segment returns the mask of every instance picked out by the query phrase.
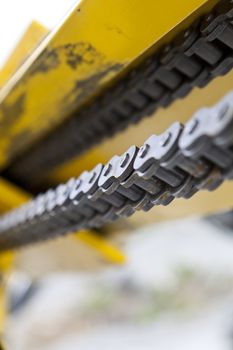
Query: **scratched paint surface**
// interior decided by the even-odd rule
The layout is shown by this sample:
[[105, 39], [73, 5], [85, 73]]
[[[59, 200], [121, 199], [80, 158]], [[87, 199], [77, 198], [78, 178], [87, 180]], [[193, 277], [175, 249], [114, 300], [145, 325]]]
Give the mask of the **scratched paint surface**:
[[[13, 92], [15, 98], [9, 103], [3, 102], [0, 107], [0, 135], [5, 137], [8, 130], [8, 140], [13, 138], [14, 142], [7, 142], [5, 148], [5, 154], [7, 158], [11, 158], [17, 151], [17, 149], [22, 148], [27, 145], [27, 140], [39, 132], [37, 122], [34, 126], [31, 122], [27, 127], [23, 127], [17, 130], [18, 125], [21, 120], [23, 124], [24, 117], [27, 113], [28, 100], [30, 97], [30, 92], [24, 90], [24, 86], [31, 85], [32, 80], [41, 80], [49, 75], [56, 75], [58, 71], [66, 69], [70, 75], [72, 72], [76, 73], [86, 70], [93, 65], [99, 65], [98, 71], [84, 79], [74, 79], [72, 85], [70, 85], [70, 90], [64, 91], [57, 102], [56, 109], [61, 114], [65, 114], [74, 109], [77, 104], [82, 102], [85, 97], [94, 92], [101, 80], [107, 75], [120, 69], [122, 65], [104, 61], [104, 56], [95, 49], [91, 44], [83, 43], [76, 43], [59, 46], [51, 50], [47, 49], [44, 51], [35, 63], [28, 71], [21, 82], [20, 88], [17, 86]], [[53, 120], [49, 118], [49, 110], [45, 114], [42, 110], [38, 121], [41, 131], [48, 126], [49, 123], [53, 125]], [[44, 96], [44, 103], [46, 103], [46, 96]], [[50, 93], [46, 88], [45, 93]], [[54, 87], [56, 83], [54, 79]]]
[[[54, 31], [38, 49], [34, 56], [24, 63], [16, 74], [0, 92], [0, 166], [2, 167], [30, 144], [60, 123], [84, 103], [88, 102], [93, 95], [99, 92], [101, 88], [115, 77], [130, 63], [186, 18], [203, 5], [212, 5], [216, 1], [208, 0], [192, 0], [188, 2], [184, 0], [168, 0], [164, 3], [151, 0], [145, 0], [142, 7], [142, 0], [133, 0], [125, 2], [125, 0], [84, 0], [76, 6], [60, 27]], [[206, 11], [207, 7], [203, 6], [200, 11]], [[199, 16], [197, 11], [194, 16]]]

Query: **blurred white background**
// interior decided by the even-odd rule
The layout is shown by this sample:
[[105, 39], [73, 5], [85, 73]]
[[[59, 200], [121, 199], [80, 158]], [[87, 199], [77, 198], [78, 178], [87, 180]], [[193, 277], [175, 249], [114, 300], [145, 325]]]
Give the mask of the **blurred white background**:
[[64, 16], [74, 4], [78, 2], [78, 0], [12, 0], [3, 1], [0, 1], [0, 69], [3, 64], [19, 39], [32, 20], [36, 20], [43, 24], [50, 29], [54, 27]]

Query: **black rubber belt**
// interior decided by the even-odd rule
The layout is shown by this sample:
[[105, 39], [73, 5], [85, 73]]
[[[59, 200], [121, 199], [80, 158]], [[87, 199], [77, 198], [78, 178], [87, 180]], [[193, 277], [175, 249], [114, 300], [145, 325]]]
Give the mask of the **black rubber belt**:
[[167, 107], [174, 101], [189, 94], [194, 87], [204, 88], [215, 77], [224, 75], [233, 68], [233, 1], [223, 0], [209, 14], [195, 22], [189, 29], [181, 33], [168, 45], [145, 61], [109, 90], [101, 95], [89, 106], [84, 108], [73, 115], [60, 127], [18, 159], [10, 167], [6, 172], [6, 176], [27, 187], [36, 183], [48, 171], [73, 157], [81, 154], [107, 137], [111, 136], [133, 124], [138, 122], [144, 117], [152, 114], [160, 107]]
[[151, 136], [139, 150], [135, 145], [131, 147], [121, 156], [114, 156], [107, 165], [98, 164], [92, 171], [82, 173], [79, 177], [48, 191], [26, 204], [0, 218], [0, 251], [16, 248], [23, 245], [49, 239], [82, 229], [93, 228], [98, 228], [108, 222], [112, 222], [122, 217], [128, 217], [138, 210], [147, 211], [156, 205], [168, 205], [176, 198], [191, 198], [197, 191], [205, 189], [211, 191], [216, 189], [223, 181], [233, 179], [233, 92], [228, 95], [214, 107], [202, 109], [184, 126], [177, 122], [162, 134]]

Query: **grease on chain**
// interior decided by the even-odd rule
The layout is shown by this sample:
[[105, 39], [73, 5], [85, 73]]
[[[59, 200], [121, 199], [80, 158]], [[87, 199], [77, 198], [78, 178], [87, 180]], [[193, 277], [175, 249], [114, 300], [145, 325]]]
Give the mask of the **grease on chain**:
[[222, 99], [218, 104], [211, 108], [204, 108], [197, 112], [189, 122], [184, 126], [177, 122], [160, 135], [152, 135], [140, 149], [135, 146], [130, 147], [122, 156], [115, 156], [105, 165], [99, 164], [91, 171], [82, 173], [79, 178], [74, 178], [63, 184], [40, 195], [33, 200], [0, 218], [0, 251], [16, 248], [23, 245], [49, 239], [82, 229], [93, 228], [98, 228], [108, 222], [114, 221], [122, 217], [127, 217], [139, 210], [147, 211], [156, 205], [167, 205], [177, 198], [190, 198], [200, 190], [206, 190], [213, 191], [225, 180], [233, 179], [233, 92]]
[[160, 107], [166, 107], [179, 98], [185, 97], [195, 87], [204, 87], [215, 77], [225, 75], [233, 68], [233, 0], [221, 0], [209, 14], [195, 22], [189, 29], [181, 33], [168, 45], [145, 61], [137, 68], [130, 72], [127, 76], [106, 92], [101, 95], [89, 106], [82, 109], [69, 118], [65, 123], [46, 138], [32, 148], [24, 155], [13, 163], [6, 173], [6, 175], [27, 187], [40, 181], [41, 176], [56, 166], [84, 152], [107, 137], [111, 136], [132, 124], [151, 114]]

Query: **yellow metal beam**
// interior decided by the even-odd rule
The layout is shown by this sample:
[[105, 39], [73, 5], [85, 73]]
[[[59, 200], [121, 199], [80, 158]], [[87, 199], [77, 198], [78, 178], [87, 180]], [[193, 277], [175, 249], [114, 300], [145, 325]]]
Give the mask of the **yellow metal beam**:
[[98, 252], [101, 253], [102, 258], [106, 261], [112, 264], [114, 263], [115, 264], [120, 265], [125, 263], [126, 261], [125, 255], [114, 245], [106, 240], [102, 239], [100, 236], [87, 231], [83, 231], [76, 234], [77, 239], [83, 243], [94, 249]]
[[[26, 56], [31, 52], [48, 32], [46, 28], [34, 21], [29, 27], [16, 47], [0, 74], [0, 81], [7, 81], [11, 75], [20, 65], [24, 61]], [[106, 240], [97, 235], [93, 232], [84, 231], [73, 236], [98, 252], [105, 261], [112, 263], [121, 264], [126, 260], [122, 252], [116, 247], [111, 244]], [[3, 213], [12, 209], [31, 199], [31, 196], [23, 190], [4, 179], [0, 177], [0, 213]], [[1, 256], [0, 258], [0, 272], [1, 270]]]
[[16, 71], [22, 64], [25, 60], [32, 52], [38, 45], [42, 40], [48, 33], [48, 30], [44, 26], [34, 20], [27, 29], [8, 59], [6, 63], [3, 67], [0, 72], [0, 87], [4, 86], [9, 79]]
[[[32, 22], [8, 60], [7, 64], [5, 65], [0, 73], [0, 81], [8, 80], [10, 77], [12, 72], [17, 69], [34, 47], [36, 47], [48, 31], [45, 27], [36, 22]], [[73, 236], [79, 240], [98, 252], [105, 261], [112, 263], [121, 264], [126, 260], [123, 254], [119, 249], [97, 235], [93, 232], [84, 231]], [[4, 179], [0, 177], [0, 213], [3, 213], [16, 207], [31, 199], [31, 196], [23, 190]], [[1, 270], [1, 255], [0, 257], [0, 272]]]
[[0, 177], [0, 213], [3, 213], [10, 210], [15, 207], [19, 206], [23, 203], [27, 201], [31, 198], [29, 194], [28, 194], [16, 186], [10, 183], [4, 179]]
[[164, 2], [152, 0], [92, 0], [81, 0], [58, 27], [48, 36], [1, 90], [0, 95], [0, 166], [4, 167], [12, 157], [63, 120], [72, 112], [87, 102], [104, 87], [128, 68], [130, 64], [154, 47], [162, 44], [177, 32], [183, 26], [187, 26], [190, 21], [206, 11], [218, 1], [214, 0], [168, 0]]

